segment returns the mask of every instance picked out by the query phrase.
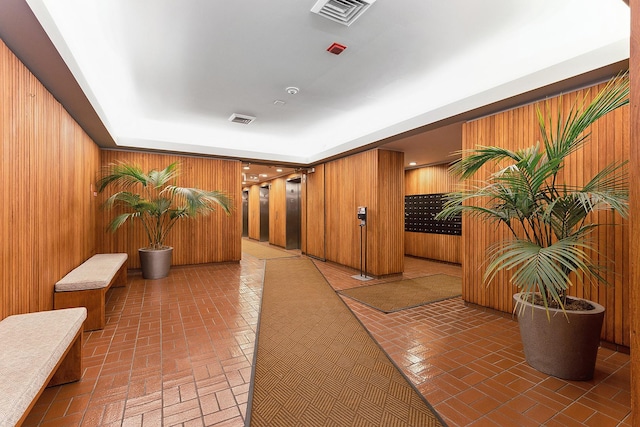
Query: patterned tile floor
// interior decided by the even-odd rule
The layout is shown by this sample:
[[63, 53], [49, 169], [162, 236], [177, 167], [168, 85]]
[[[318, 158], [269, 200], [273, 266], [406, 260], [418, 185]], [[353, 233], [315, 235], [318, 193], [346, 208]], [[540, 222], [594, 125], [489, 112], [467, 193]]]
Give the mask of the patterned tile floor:
[[[128, 287], [109, 290], [106, 310], [108, 321], [104, 330], [86, 333], [83, 348], [84, 375], [81, 382], [47, 389], [29, 415], [26, 426], [244, 426], [265, 261], [246, 255], [240, 263], [174, 267], [167, 279], [146, 281], [138, 274], [130, 275]], [[510, 318], [467, 306], [458, 298], [385, 315], [344, 297], [346, 303], [450, 426], [630, 426], [629, 355], [600, 349], [596, 377], [590, 382], [569, 382], [542, 375], [524, 363], [516, 323]], [[315, 262], [335, 290], [366, 285], [382, 281], [361, 282], [350, 277], [357, 271], [327, 263]], [[437, 273], [460, 274], [460, 267], [407, 257], [404, 277], [415, 277]]]

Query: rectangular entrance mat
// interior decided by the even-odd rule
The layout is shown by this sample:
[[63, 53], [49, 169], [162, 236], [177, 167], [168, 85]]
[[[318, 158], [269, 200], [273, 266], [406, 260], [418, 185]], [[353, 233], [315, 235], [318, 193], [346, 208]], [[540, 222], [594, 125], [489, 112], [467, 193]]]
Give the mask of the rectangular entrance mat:
[[385, 313], [389, 313], [415, 307], [429, 303], [451, 298], [461, 295], [462, 282], [461, 278], [444, 274], [436, 274], [423, 277], [360, 287], [339, 291], [339, 293]]
[[275, 248], [245, 239], [242, 239], [242, 245], [241, 249], [242, 253], [245, 253], [253, 256], [259, 259], [271, 259], [278, 258], [293, 257], [298, 256], [280, 249]]
[[440, 427], [445, 425], [424, 398], [393, 363], [327, 282], [311, 260], [304, 258], [266, 260], [264, 285], [257, 337], [254, 369], [248, 405], [249, 427], [300, 426], [403, 426]]

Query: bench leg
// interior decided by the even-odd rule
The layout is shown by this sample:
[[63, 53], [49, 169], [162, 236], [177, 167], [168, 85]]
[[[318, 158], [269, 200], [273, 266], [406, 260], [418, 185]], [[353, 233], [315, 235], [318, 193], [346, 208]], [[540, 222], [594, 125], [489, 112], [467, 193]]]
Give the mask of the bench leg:
[[83, 370], [82, 365], [82, 344], [83, 332], [81, 329], [76, 336], [75, 340], [71, 345], [48, 384], [47, 387], [49, 387], [76, 381], [81, 379]]
[[126, 286], [128, 282], [128, 276], [127, 263], [125, 262], [117, 273], [112, 285], [114, 287], [126, 287]]
[[83, 331], [81, 327], [72, 342], [61, 359], [56, 366], [49, 378], [48, 383], [43, 384], [16, 425], [21, 426], [24, 422], [33, 408], [46, 387], [55, 386], [80, 380], [83, 372], [82, 361], [82, 351]]
[[84, 324], [84, 331], [103, 329], [105, 325], [105, 295], [106, 289], [99, 289], [63, 292], [54, 292], [54, 309], [81, 307], [87, 307], [87, 318]]

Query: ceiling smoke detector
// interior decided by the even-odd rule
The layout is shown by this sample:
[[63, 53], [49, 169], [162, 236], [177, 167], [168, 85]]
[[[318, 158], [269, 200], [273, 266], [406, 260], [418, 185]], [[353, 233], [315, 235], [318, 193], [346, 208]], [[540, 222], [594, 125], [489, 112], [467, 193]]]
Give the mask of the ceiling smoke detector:
[[326, 18], [344, 25], [349, 26], [369, 8], [376, 0], [318, 0], [316, 4], [312, 7], [311, 12], [315, 13]]
[[256, 117], [240, 114], [234, 113], [228, 119], [230, 122], [244, 124], [249, 124], [254, 121]]

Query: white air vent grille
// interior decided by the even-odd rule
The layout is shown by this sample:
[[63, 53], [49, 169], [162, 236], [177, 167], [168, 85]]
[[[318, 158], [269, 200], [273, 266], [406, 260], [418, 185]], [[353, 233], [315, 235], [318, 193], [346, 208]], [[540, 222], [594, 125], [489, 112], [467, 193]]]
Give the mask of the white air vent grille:
[[318, 14], [338, 23], [348, 26], [352, 24], [362, 13], [367, 10], [369, 6], [375, 2], [375, 0], [320, 0], [312, 7], [311, 12]]
[[228, 120], [234, 123], [247, 124], [248, 124], [252, 122], [257, 118], [251, 116], [234, 113], [230, 116]]

